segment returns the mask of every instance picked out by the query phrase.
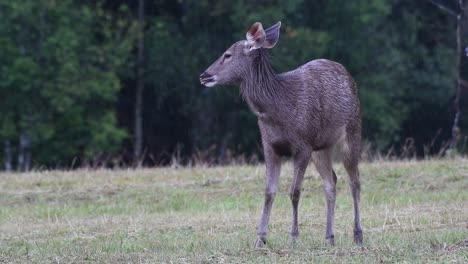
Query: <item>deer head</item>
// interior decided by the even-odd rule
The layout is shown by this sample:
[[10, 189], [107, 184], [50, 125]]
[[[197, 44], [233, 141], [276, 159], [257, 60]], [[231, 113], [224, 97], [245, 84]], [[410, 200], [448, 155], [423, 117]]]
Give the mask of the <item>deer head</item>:
[[219, 84], [236, 84], [240, 83], [252, 67], [256, 57], [259, 56], [259, 49], [265, 48], [270, 49], [275, 46], [279, 38], [279, 31], [281, 26], [281, 22], [278, 22], [271, 27], [265, 30], [260, 22], [255, 22], [246, 34], [246, 40], [242, 40], [235, 43], [229, 48], [205, 71], [200, 76], [200, 80], [201, 84], [207, 87], [212, 87]]

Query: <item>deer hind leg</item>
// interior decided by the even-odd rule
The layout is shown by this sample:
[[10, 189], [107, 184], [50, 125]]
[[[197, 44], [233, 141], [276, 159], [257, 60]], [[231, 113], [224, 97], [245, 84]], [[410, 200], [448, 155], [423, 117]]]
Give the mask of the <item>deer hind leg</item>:
[[334, 234], [334, 213], [336, 197], [336, 184], [337, 178], [335, 173], [332, 167], [332, 149], [329, 149], [321, 151], [315, 152], [312, 155], [312, 159], [317, 170], [321, 177], [323, 182], [323, 186], [326, 198], [327, 213], [326, 218], [326, 231], [325, 235], [327, 243], [331, 245], [335, 245]]
[[358, 133], [354, 133], [354, 137], [350, 134], [346, 136], [345, 140], [341, 141], [339, 145], [340, 150], [343, 155], [343, 160], [344, 166], [349, 176], [349, 183], [351, 194], [353, 199], [354, 211], [354, 241], [357, 245], [361, 245], [363, 240], [363, 236], [361, 224], [360, 213], [360, 174], [358, 166], [360, 157], [360, 132]]
[[357, 245], [361, 245], [363, 240], [363, 236], [362, 231], [360, 217], [360, 178], [358, 166], [358, 163], [348, 159], [344, 159], [344, 165], [346, 170], [349, 176], [349, 184], [353, 200], [354, 208], [354, 241]]
[[304, 175], [311, 157], [311, 151], [303, 151], [298, 153], [294, 157], [294, 172], [293, 179], [292, 183], [290, 187], [290, 197], [292, 205], [292, 216], [291, 237], [293, 242], [296, 240], [299, 234], [298, 223], [298, 207], [300, 198], [302, 181], [303, 181]]
[[275, 198], [281, 167], [281, 160], [279, 156], [275, 154], [273, 150], [270, 145], [264, 143], [264, 149], [266, 168], [266, 178], [265, 199], [264, 204], [263, 211], [258, 228], [257, 237], [255, 244], [255, 248], [261, 248], [265, 246], [266, 242], [267, 232], [270, 215], [273, 202]]

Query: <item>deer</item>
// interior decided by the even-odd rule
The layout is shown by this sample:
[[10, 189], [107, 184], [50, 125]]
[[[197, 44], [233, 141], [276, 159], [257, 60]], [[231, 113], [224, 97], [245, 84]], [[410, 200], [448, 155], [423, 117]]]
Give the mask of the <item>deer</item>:
[[277, 74], [272, 67], [269, 52], [277, 43], [280, 35], [281, 20], [265, 30], [260, 22], [254, 23], [246, 34], [246, 39], [238, 41], [230, 47], [210, 66], [199, 77], [201, 84], [207, 87], [219, 85], [239, 85], [241, 95], [257, 118], [260, 132], [266, 170], [266, 183], [263, 210], [258, 226], [257, 237], [254, 244], [255, 248], [262, 248], [266, 246], [267, 231], [271, 211], [277, 190], [283, 156], [291, 157], [293, 165], [293, 179], [288, 193], [292, 204], [292, 222], [290, 234], [292, 241], [296, 241], [299, 235], [298, 220], [298, 209], [301, 193], [301, 187], [306, 169], [311, 160], [322, 180], [326, 201], [326, 224], [325, 237], [327, 245], [335, 245], [334, 222], [337, 177], [332, 167], [334, 150], [339, 154], [349, 177], [349, 182], [354, 208], [354, 242], [358, 245], [362, 245], [363, 237], [360, 218], [360, 175], [358, 165], [360, 161], [361, 143], [361, 113], [357, 87], [350, 73], [339, 63], [325, 59], [315, 59], [291, 71]]

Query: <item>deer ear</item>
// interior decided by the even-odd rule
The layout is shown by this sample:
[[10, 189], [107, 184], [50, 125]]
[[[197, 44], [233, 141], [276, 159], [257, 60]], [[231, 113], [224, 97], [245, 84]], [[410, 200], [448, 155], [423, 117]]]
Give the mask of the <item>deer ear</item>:
[[282, 21], [278, 21], [276, 24], [265, 30], [266, 39], [264, 44], [263, 47], [266, 48], [270, 49], [274, 47], [278, 41], [280, 32], [281, 22]]
[[262, 25], [260, 22], [257, 22], [253, 24], [249, 30], [246, 35], [247, 42], [250, 50], [261, 48], [264, 44], [266, 39], [266, 35]]

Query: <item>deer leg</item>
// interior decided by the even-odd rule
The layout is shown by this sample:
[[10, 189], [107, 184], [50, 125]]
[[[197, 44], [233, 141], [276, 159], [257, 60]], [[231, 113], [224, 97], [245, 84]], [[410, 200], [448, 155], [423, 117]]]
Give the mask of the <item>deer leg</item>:
[[299, 235], [298, 224], [298, 208], [300, 197], [301, 191], [301, 187], [304, 176], [306, 170], [311, 156], [310, 152], [302, 152], [295, 155], [294, 160], [294, 172], [293, 181], [290, 187], [290, 197], [292, 204], [292, 216], [291, 237], [294, 242]]
[[279, 156], [275, 154], [269, 145], [264, 144], [265, 159], [266, 167], [266, 180], [265, 199], [263, 209], [263, 211], [258, 228], [257, 237], [255, 244], [255, 248], [261, 248], [265, 246], [269, 219], [273, 202], [275, 197], [281, 168], [281, 160]]
[[349, 184], [351, 192], [353, 198], [354, 208], [354, 241], [357, 245], [361, 245], [363, 240], [363, 236], [362, 231], [360, 220], [360, 182], [359, 171], [358, 166], [356, 162], [345, 161], [344, 164], [350, 179]]
[[313, 160], [317, 170], [322, 178], [323, 186], [326, 198], [327, 215], [326, 216], [326, 232], [325, 236], [328, 244], [333, 245], [335, 244], [334, 235], [334, 214], [336, 195], [336, 184], [337, 178], [335, 173], [332, 168], [331, 149], [317, 152], [313, 154]]

